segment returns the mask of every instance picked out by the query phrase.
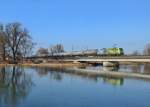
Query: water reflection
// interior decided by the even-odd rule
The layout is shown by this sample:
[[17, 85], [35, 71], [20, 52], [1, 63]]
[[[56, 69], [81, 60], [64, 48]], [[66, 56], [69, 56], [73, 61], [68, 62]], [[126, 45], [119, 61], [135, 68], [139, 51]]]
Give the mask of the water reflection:
[[[95, 75], [89, 75], [85, 73], [80, 73], [68, 71], [62, 68], [34, 68], [33, 66], [33, 69], [36, 69], [37, 74], [40, 76], [45, 76], [43, 75], [47, 76], [48, 75], [52, 81], [53, 80], [62, 81], [65, 75], [68, 75], [72, 77], [72, 78], [77, 77], [78, 77], [91, 80], [97, 83], [100, 82], [104, 82], [102, 83], [109, 84], [115, 86], [119, 86], [123, 85], [124, 81], [124, 79], [122, 78], [118, 78], [106, 77], [102, 77]], [[114, 67], [113, 69], [115, 69]]]
[[[117, 77], [118, 78], [106, 77], [102, 77], [94, 75], [89, 75], [86, 73], [81, 73], [77, 72], [69, 71], [63, 68], [47, 68], [49, 67], [42, 68], [38, 68], [34, 67], [25, 69], [20, 67], [2, 67], [0, 70], [0, 107], [29, 107], [33, 106], [38, 107], [43, 107], [41, 106], [48, 107], [50, 106], [55, 107], [57, 106], [62, 107], [82, 106], [89, 107], [87, 106], [93, 107], [97, 107], [97, 105], [101, 105], [104, 107], [111, 106], [118, 107], [123, 104], [124, 105], [128, 104], [126, 102], [132, 101], [131, 105], [130, 107], [134, 107], [133, 105], [137, 104], [141, 104], [141, 107], [145, 102], [149, 105], [148, 99], [150, 98], [149, 94], [144, 91], [150, 90], [149, 83], [150, 82], [130, 80]], [[149, 65], [143, 67], [143, 71], [146, 73], [149, 73]], [[131, 100], [136, 97], [137, 100]], [[113, 89], [115, 85], [115, 90]], [[31, 87], [32, 89], [34, 91], [31, 91]], [[104, 105], [102, 105], [103, 101]], [[107, 106], [107, 104], [111, 104], [109, 105]], [[120, 87], [122, 88], [117, 88]]]
[[48, 72], [48, 68], [35, 68], [36, 71], [40, 77], [46, 76], [48, 74], [47, 70]]
[[132, 65], [121, 65], [119, 70], [122, 72], [123, 71], [135, 73], [143, 73], [144, 71], [143, 67], [144, 69], [144, 65], [140, 64], [132, 64], [134, 65], [130, 64]]
[[150, 74], [150, 64], [148, 63], [144, 64], [135, 64], [125, 65], [121, 65], [119, 71], [120, 71], [123, 72], [121, 71], [126, 72], [138, 73], [149, 74]]
[[83, 68], [78, 68], [80, 69], [84, 69], [93, 70], [97, 70], [98, 72], [101, 71], [117, 71], [121, 68], [117, 67], [104, 67], [101, 65], [93, 66], [89, 65], [91, 66], [87, 66]]
[[36, 67], [32, 67], [34, 70], [35, 68], [36, 73], [41, 77], [43, 77], [49, 75], [49, 78], [52, 80], [56, 80], [61, 81], [63, 78], [61, 72], [55, 72], [58, 71], [63, 71], [63, 69], [57, 68], [53, 68], [43, 67], [45, 68], [41, 67], [43, 68]]
[[[103, 67], [99, 65], [100, 66], [85, 66], [77, 68], [78, 67], [74, 67], [74, 69], [88, 69], [93, 70], [98, 72], [103, 71], [111, 71], [126, 72], [139, 73], [150, 74], [150, 64], [148, 63], [146, 64], [133, 64], [127, 65], [129, 64], [123, 65], [118, 66], [120, 67]], [[54, 79], [59, 80], [59, 81], [63, 79], [63, 78], [62, 74], [65, 73], [66, 73], [72, 76], [79, 75], [80, 77], [84, 77], [91, 78], [91, 76], [90, 75], [86, 76], [88, 75], [80, 73], [79, 72], [75, 73], [77, 72], [66, 71], [65, 68], [57, 68], [41, 67], [42, 68], [36, 67], [32, 67], [34, 70], [35, 68], [35, 70], [40, 77], [43, 77], [49, 75], [50, 77], [50, 79]], [[93, 76], [93, 78], [96, 78], [96, 76]]]
[[24, 69], [20, 67], [11, 67], [7, 68], [3, 67], [1, 68], [0, 69], [0, 105], [3, 106], [6, 104], [10, 105], [11, 107], [14, 106], [15, 106], [24, 99], [25, 99], [27, 95], [28, 95], [32, 85], [33, 85], [31, 78], [31, 76], [26, 74], [24, 71]]
[[105, 71], [118, 71], [119, 67], [102, 67], [102, 70]]
[[145, 64], [144, 67], [144, 73], [146, 74], [150, 74], [150, 64]]
[[140, 64], [136, 63], [133, 63], [129, 64], [120, 64], [120, 66], [118, 67], [104, 67], [100, 65], [98, 66], [88, 66], [83, 68], [79, 68], [79, 69], [83, 69], [96, 70], [99, 72], [102, 71], [113, 71], [124, 72], [137, 73], [150, 74], [150, 63]]
[[123, 85], [124, 81], [124, 79], [122, 78], [103, 78], [104, 82], [110, 84], [114, 86], [119, 86]]

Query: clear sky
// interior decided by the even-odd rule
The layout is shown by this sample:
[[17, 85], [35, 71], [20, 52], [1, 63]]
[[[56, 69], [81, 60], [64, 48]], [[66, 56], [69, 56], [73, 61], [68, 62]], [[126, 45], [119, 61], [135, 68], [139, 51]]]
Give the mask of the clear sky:
[[52, 44], [63, 43], [66, 49], [67, 50], [71, 50], [73, 45], [75, 50], [83, 49], [88, 47], [89, 48], [97, 48], [99, 49], [107, 47], [112, 47], [114, 43], [119, 47], [124, 47], [125, 51], [129, 53], [135, 50], [142, 50], [147, 43], [150, 43], [150, 0], [0, 0], [0, 22], [4, 23], [15, 22], [20, 22], [30, 31], [32, 36], [34, 40], [38, 44], [36, 48], [41, 47], [47, 47]]

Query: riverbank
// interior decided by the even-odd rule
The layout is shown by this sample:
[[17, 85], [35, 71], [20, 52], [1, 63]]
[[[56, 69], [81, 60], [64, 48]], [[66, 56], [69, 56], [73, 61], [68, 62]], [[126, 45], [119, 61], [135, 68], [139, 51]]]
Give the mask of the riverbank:
[[56, 67], [61, 68], [69, 68], [67, 67], [71, 68], [69, 67], [75, 67], [73, 66], [78, 67], [86, 66], [88, 64], [74, 63], [44, 63], [38, 64], [34, 64], [30, 63], [32, 64], [28, 63], [25, 63], [20, 65], [25, 66], [38, 67], [54, 67], [58, 68]]
[[38, 64], [30, 63], [25, 63], [13, 64], [3, 63], [5, 64], [0, 64], [0, 67], [7, 66], [23, 66], [36, 67], [54, 67], [58, 68], [56, 67], [61, 68], [65, 68], [70, 67], [68, 68], [73, 67], [75, 66], [76, 67], [80, 67], [87, 66], [87, 64], [81, 63], [42, 63]]

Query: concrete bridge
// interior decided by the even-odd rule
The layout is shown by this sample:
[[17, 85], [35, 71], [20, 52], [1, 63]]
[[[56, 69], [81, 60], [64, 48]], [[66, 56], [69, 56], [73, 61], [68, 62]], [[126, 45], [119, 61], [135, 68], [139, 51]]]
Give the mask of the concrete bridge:
[[120, 59], [116, 58], [104, 58], [106, 59], [102, 58], [88, 58], [90, 59], [86, 58], [87, 59], [80, 58], [82, 59], [77, 59], [73, 61], [82, 62], [146, 62], [150, 63], [150, 58], [147, 59], [143, 58], [138, 58], [140, 59], [136, 58], [137, 59], [132, 58], [128, 59], [129, 58], [124, 59], [126, 58], [118, 58]]
[[53, 57], [46, 56], [42, 57], [31, 57], [27, 59], [35, 60], [33, 61], [38, 60], [40, 60], [42, 62], [50, 62], [55, 61], [66, 62], [83, 63], [101, 63], [105, 66], [117, 66], [119, 62], [134, 62], [141, 63], [139, 62], [144, 63], [150, 63], [150, 56], [100, 56], [84, 57]]
[[92, 58], [88, 59], [80, 59], [74, 60], [74, 62], [89, 63], [102, 63], [104, 67], [105, 66], [119, 66], [119, 62], [129, 62], [144, 63], [150, 63], [150, 58]]
[[64, 61], [68, 61], [76, 63], [78, 62], [83, 63], [100, 63], [104, 65], [102, 66], [119, 66], [119, 62], [128, 62], [143, 63], [150, 63], [150, 57], [148, 56], [142, 57], [144, 56], [137, 57], [133, 56], [135, 57], [100, 57], [94, 58], [96, 57], [90, 58], [86, 58], [72, 59], [66, 60]]

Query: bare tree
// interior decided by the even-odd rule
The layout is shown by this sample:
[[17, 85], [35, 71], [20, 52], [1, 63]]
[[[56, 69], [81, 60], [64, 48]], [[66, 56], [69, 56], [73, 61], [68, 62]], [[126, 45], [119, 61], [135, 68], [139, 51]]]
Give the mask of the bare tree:
[[[28, 53], [30, 51], [27, 48], [30, 48], [27, 46], [30, 46], [27, 44], [32, 43], [32, 38], [31, 38], [27, 29], [21, 26], [21, 24], [16, 22], [17, 23], [10, 23], [6, 25], [5, 31], [5, 35], [7, 44], [10, 51], [10, 57], [11, 55], [13, 59], [13, 63], [17, 63], [17, 61], [18, 57], [22, 57], [22, 54]], [[27, 51], [28, 50], [28, 52], [22, 51], [25, 50]], [[33, 47], [29, 47], [31, 48]]]
[[50, 54], [54, 55], [52, 54], [56, 53], [59, 53], [64, 52], [64, 48], [62, 44], [56, 44], [58, 45], [50, 46], [49, 50]]
[[27, 39], [27, 38], [23, 40], [22, 43], [22, 44], [26, 44], [24, 45], [19, 46], [19, 49], [22, 49], [20, 50], [21, 54], [24, 58], [29, 56], [32, 55], [33, 51], [32, 50], [33, 48], [36, 44], [31, 41], [31, 39]]
[[6, 58], [6, 50], [7, 46], [5, 45], [7, 45], [6, 40], [4, 28], [4, 25], [2, 24], [0, 24], [0, 53], [3, 60], [4, 62]]
[[144, 55], [150, 55], [150, 44], [147, 44], [144, 49]]
[[138, 50], [134, 50], [136, 51], [133, 51], [132, 55], [141, 55], [141, 54]]

